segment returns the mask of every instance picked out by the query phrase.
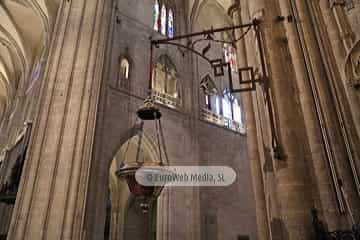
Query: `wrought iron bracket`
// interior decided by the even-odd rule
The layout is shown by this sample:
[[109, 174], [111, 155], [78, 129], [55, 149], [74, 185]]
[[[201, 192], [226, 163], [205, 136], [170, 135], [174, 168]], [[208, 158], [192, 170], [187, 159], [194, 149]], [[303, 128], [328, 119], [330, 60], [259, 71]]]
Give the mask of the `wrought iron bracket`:
[[[172, 45], [181, 49], [189, 51], [208, 62], [213, 71], [215, 77], [220, 77], [226, 75], [228, 76], [230, 92], [235, 93], [255, 91], [258, 85], [262, 86], [264, 96], [266, 100], [272, 135], [272, 145], [274, 153], [274, 157], [277, 159], [283, 159], [284, 157], [281, 146], [279, 144], [275, 126], [275, 122], [274, 111], [272, 105], [270, 90], [269, 78], [266, 71], [265, 56], [263, 49], [261, 35], [261, 31], [260, 27], [261, 21], [255, 18], [251, 23], [215, 29], [211, 28], [211, 29], [199, 32], [167, 38], [154, 40], [155, 39], [150, 39], [151, 46], [150, 49], [149, 84], [149, 92], [151, 92], [152, 86], [153, 55], [154, 47], [157, 48], [161, 45]], [[233, 79], [230, 63], [224, 62], [223, 58], [210, 58], [207, 54], [211, 48], [211, 43], [216, 43], [231, 44], [236, 50], [236, 43], [244, 38], [249, 33], [252, 28], [255, 34], [255, 40], [258, 47], [259, 61], [259, 67], [249, 66], [238, 68], [238, 76], [239, 81], [236, 89]], [[221, 39], [216, 39], [215, 33], [234, 31], [237, 29], [243, 29], [241, 36], [240, 36], [232, 41], [225, 41]], [[197, 44], [205, 42], [206, 46], [201, 48]], [[179, 41], [186, 39], [186, 41]]]
[[[180, 49], [184, 49], [193, 53], [208, 62], [213, 69], [215, 77], [223, 76], [227, 73], [229, 81], [230, 91], [233, 93], [239, 92], [254, 91], [258, 83], [263, 83], [267, 80], [264, 60], [264, 56], [261, 43], [259, 26], [261, 22], [255, 18], [251, 23], [221, 28], [207, 30], [199, 32], [162, 39], [155, 40], [151, 39], [150, 67], [149, 88], [150, 90], [152, 86], [152, 62], [154, 47], [158, 48], [161, 45], [170, 45], [178, 47]], [[244, 38], [248, 34], [251, 29], [254, 29], [257, 43], [259, 47], [259, 51], [261, 64], [261, 70], [260, 77], [256, 79], [254, 72], [254, 67], [238, 68], [239, 78], [239, 88], [235, 90], [234, 86], [231, 68], [229, 63], [225, 62], [220, 58], [213, 59], [207, 56], [207, 54], [211, 48], [211, 43], [226, 43], [231, 45], [236, 49], [236, 43]], [[232, 31], [237, 29], [245, 29], [242, 35], [238, 38], [232, 41], [225, 41], [220, 39], [216, 39], [214, 35], [216, 33]], [[250, 72], [250, 79], [243, 79], [242, 74], [246, 72]], [[204, 42], [209, 43], [203, 48], [199, 50], [198, 44]], [[184, 39], [188, 40], [185, 44], [178, 41]]]

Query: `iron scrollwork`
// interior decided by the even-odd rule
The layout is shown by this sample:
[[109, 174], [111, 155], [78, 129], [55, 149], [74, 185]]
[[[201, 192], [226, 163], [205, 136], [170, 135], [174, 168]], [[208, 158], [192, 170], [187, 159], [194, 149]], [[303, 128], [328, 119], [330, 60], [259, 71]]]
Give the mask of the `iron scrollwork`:
[[[176, 47], [180, 50], [190, 51], [208, 62], [213, 70], [214, 76], [218, 78], [227, 74], [229, 82], [229, 88], [231, 93], [235, 93], [255, 91], [258, 85], [261, 85], [267, 106], [269, 119], [272, 135], [272, 145], [274, 158], [279, 160], [285, 158], [279, 142], [275, 125], [275, 113], [273, 109], [270, 91], [269, 79], [266, 72], [265, 55], [263, 51], [261, 29], [260, 30], [261, 20], [254, 19], [251, 23], [240, 25], [214, 29], [207, 30], [200, 32], [163, 39], [155, 40], [151, 40], [150, 57], [149, 86], [149, 90], [151, 93], [152, 83], [152, 62], [154, 47], [158, 48], [161, 45], [171, 45]], [[239, 81], [236, 89], [233, 79], [231, 66], [229, 62], [225, 62], [222, 58], [212, 58], [208, 56], [208, 51], [209, 52], [213, 43], [231, 44], [236, 50], [236, 43], [244, 38], [251, 30], [254, 30], [255, 44], [257, 47], [258, 66], [247, 66], [238, 68], [238, 76]], [[221, 39], [216, 39], [215, 33], [227, 32], [236, 30], [237, 29], [243, 29], [242, 34], [237, 38], [232, 41], [225, 41]], [[213, 83], [202, 82], [200, 87], [205, 87]], [[206, 42], [204, 47], [200, 48], [197, 44]], [[178, 40], [186, 39], [185, 44]]]
[[[255, 19], [253, 22], [241, 25], [222, 28], [206, 30], [205, 31], [169, 38], [157, 40], [151, 40], [151, 50], [153, 46], [157, 47], [160, 45], [172, 45], [177, 47], [180, 49], [189, 51], [200, 57], [209, 63], [213, 70], [215, 77], [220, 77], [227, 74], [230, 90], [233, 93], [250, 91], [254, 91], [256, 88], [256, 83], [263, 83], [267, 80], [265, 71], [264, 56], [261, 48], [260, 31], [259, 27], [260, 21]], [[257, 43], [260, 49], [259, 49], [261, 61], [261, 73], [257, 79], [254, 73], [256, 68], [249, 66], [251, 67], [238, 68], [239, 82], [239, 88], [235, 90], [230, 63], [226, 62], [221, 58], [217, 58], [213, 59], [207, 55], [212, 46], [211, 43], [231, 44], [236, 50], [236, 43], [244, 38], [249, 33], [252, 28], [255, 33]], [[240, 36], [232, 41], [225, 41], [220, 39], [216, 39], [215, 33], [231, 31], [236, 29], [245, 29]], [[187, 39], [186, 45], [177, 41], [182, 39]], [[199, 44], [205, 42], [207, 43], [205, 47], [199, 48]], [[250, 79], [244, 79], [243, 74], [246, 72]]]

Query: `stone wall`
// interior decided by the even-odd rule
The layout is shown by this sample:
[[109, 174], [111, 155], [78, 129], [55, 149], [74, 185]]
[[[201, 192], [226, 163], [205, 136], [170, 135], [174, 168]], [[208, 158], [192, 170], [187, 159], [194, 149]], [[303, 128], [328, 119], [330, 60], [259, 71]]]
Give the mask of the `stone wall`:
[[[221, 188], [170, 188], [170, 208], [163, 211], [169, 211], [169, 219], [161, 224], [167, 225], [169, 239], [224, 239], [235, 239], [239, 235], [249, 235], [252, 239], [256, 239], [256, 221], [249, 165], [246, 149], [246, 136], [201, 120], [199, 117], [200, 107], [198, 103], [199, 75], [193, 73], [192, 56], [186, 53], [184, 57], [176, 48], [166, 46], [155, 50], [155, 59], [162, 54], [168, 55], [176, 66], [180, 79], [181, 85], [182, 107], [178, 109], [172, 109], [163, 105], [159, 105], [163, 114], [162, 121], [167, 149], [171, 165], [223, 165], [233, 167], [237, 174], [237, 178], [235, 183], [229, 187]], [[151, 4], [140, 4], [140, 1], [122, 1], [118, 3], [117, 21], [114, 25], [110, 51], [110, 58], [108, 68], [108, 77], [103, 96], [103, 107], [99, 111], [99, 118], [103, 119], [98, 127], [98, 135], [100, 139], [95, 146], [97, 152], [101, 152], [97, 160], [102, 167], [98, 171], [98, 176], [102, 176], [102, 180], [97, 180], [95, 188], [106, 187], [107, 179], [103, 177], [108, 173], [109, 164], [117, 151], [128, 138], [128, 133], [136, 121], [136, 111], [146, 96], [148, 69], [149, 36], [156, 38], [162, 37], [151, 29], [152, 15]], [[130, 75], [130, 88], [126, 89], [116, 86], [119, 58], [125, 54], [129, 58], [132, 65]], [[153, 124], [145, 123], [145, 131], [147, 136], [155, 142], [156, 136]], [[186, 29], [182, 27], [181, 21], [185, 16], [177, 16], [177, 34], [184, 33]], [[105, 204], [95, 215], [104, 217]], [[177, 13], [182, 13], [181, 6], [177, 6]], [[99, 234], [102, 229], [98, 228]], [[212, 225], [213, 220], [216, 224]]]
[[350, 24], [354, 33], [355, 33], [357, 39], [360, 39], [360, 1], [358, 0], [353, 0], [353, 7], [348, 9], [347, 12], [347, 14], [349, 18]]

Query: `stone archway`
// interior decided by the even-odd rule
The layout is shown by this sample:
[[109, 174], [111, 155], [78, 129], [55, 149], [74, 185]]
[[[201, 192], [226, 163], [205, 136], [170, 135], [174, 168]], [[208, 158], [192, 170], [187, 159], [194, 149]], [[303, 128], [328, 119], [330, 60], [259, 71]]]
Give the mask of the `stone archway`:
[[154, 147], [146, 136], [143, 136], [141, 142], [138, 137], [140, 136], [136, 135], [131, 137], [121, 146], [111, 162], [109, 174], [109, 193], [107, 211], [107, 217], [106, 221], [108, 225], [105, 229], [105, 239], [114, 240], [130, 240], [134, 239], [155, 240], [156, 236], [157, 203], [153, 204], [148, 213], [142, 213], [140, 206], [140, 201], [134, 198], [130, 192], [125, 181], [120, 180], [115, 173], [119, 168], [122, 163], [130, 163], [136, 161], [136, 157], [141, 161], [155, 161], [157, 158], [157, 154]]

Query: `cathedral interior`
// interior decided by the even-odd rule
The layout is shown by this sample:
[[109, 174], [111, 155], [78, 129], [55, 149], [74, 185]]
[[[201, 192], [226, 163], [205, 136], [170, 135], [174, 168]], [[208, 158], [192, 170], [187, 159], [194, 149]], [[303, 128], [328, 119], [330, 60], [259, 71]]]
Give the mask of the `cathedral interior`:
[[[0, 0], [0, 240], [249, 240], [360, 240], [360, 0]], [[145, 186], [133, 180], [140, 168], [147, 165], [163, 166], [163, 162], [170, 166], [227, 166], [237, 175], [235, 181], [227, 186]]]

